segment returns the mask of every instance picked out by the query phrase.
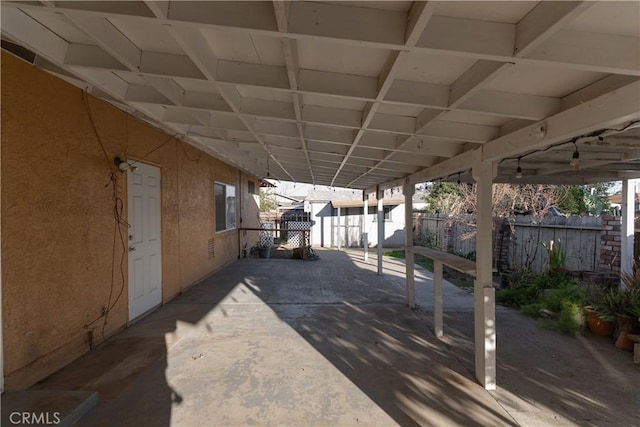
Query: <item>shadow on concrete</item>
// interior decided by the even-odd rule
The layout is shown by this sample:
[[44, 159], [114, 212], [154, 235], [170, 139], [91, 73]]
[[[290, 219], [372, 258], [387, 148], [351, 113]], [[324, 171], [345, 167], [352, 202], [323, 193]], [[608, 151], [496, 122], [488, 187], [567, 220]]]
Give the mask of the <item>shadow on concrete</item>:
[[489, 394], [473, 380], [472, 298], [467, 291], [452, 287], [445, 289], [445, 340], [437, 340], [431, 332], [430, 281], [420, 268], [417, 293], [420, 310], [407, 310], [403, 288], [404, 266], [399, 260], [385, 259], [385, 277], [375, 275], [375, 258], [367, 265], [359, 252], [319, 251], [320, 261], [244, 259], [225, 268], [35, 387], [39, 389], [97, 390], [100, 403], [78, 425], [95, 426], [106, 425], [157, 426], [180, 425], [446, 425], [638, 425], [640, 374], [630, 361], [630, 355], [591, 338], [566, 337], [537, 328], [533, 322], [507, 309], [498, 309], [498, 391]]
[[[498, 307], [496, 314], [498, 341], [497, 359], [498, 373], [498, 389], [491, 394], [522, 425], [552, 425], [569, 422], [582, 426], [640, 426], [640, 369], [632, 363], [631, 353], [616, 349], [610, 338], [598, 337], [587, 332], [576, 336], [568, 336], [538, 327], [535, 320], [525, 317], [510, 309]], [[457, 351], [453, 353], [459, 362], [469, 370], [473, 370], [474, 358], [472, 341], [473, 326], [471, 313], [448, 312], [444, 321], [449, 330], [445, 342]]]
[[[168, 383], [166, 374], [168, 352], [187, 334], [189, 329], [199, 323], [213, 307], [234, 288], [235, 283], [219, 283], [215, 288], [219, 300], [204, 304], [179, 304], [180, 297], [161, 307], [128, 328], [118, 333], [66, 367], [33, 386], [30, 390], [74, 390], [95, 391], [98, 395], [98, 405], [75, 425], [81, 426], [170, 426], [172, 409], [184, 404], [182, 395]], [[194, 286], [187, 294], [197, 295], [199, 286]]]

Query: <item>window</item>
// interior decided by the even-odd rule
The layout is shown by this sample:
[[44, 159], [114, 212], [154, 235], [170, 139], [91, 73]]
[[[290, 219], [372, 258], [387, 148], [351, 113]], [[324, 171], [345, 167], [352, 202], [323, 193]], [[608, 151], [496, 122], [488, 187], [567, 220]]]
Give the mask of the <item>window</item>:
[[[393, 207], [394, 206], [383, 206], [384, 221], [389, 223], [392, 219], [391, 218], [391, 211]], [[375, 215], [373, 217], [373, 222], [377, 222], [377, 207], [375, 206], [373, 207], [369, 207], [369, 214]]]
[[232, 229], [236, 227], [236, 207], [235, 186], [215, 182], [215, 222], [216, 232], [219, 232]]
[[250, 180], [248, 182], [248, 193], [251, 194], [256, 194], [256, 192], [255, 187], [256, 189], [255, 182]]

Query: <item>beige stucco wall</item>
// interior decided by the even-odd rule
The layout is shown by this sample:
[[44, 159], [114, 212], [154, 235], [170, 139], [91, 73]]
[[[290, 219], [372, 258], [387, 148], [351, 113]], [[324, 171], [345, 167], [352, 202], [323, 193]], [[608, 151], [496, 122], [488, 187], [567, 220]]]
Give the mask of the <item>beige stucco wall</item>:
[[[114, 156], [141, 158], [168, 139], [168, 135], [89, 95], [88, 102], [97, 130], [111, 163], [104, 156], [90, 122], [82, 91], [3, 52], [2, 57], [2, 134], [1, 177], [2, 276], [4, 335], [4, 371], [7, 390], [23, 388], [45, 377], [89, 350], [94, 345], [126, 326], [128, 313], [126, 257], [124, 264], [124, 291], [108, 318], [103, 337], [101, 320], [88, 327], [84, 325], [100, 316], [113, 286], [115, 296], [123, 285], [120, 272], [120, 258], [123, 248], [116, 239], [114, 284], [111, 279], [114, 229], [112, 190], [108, 184]], [[169, 300], [238, 256], [238, 231], [215, 233], [214, 200], [213, 186], [215, 181], [236, 185], [243, 211], [239, 213], [245, 227], [257, 227], [257, 207], [253, 196], [246, 194], [248, 177], [237, 169], [174, 138], [144, 160], [161, 168], [162, 192], [162, 246], [163, 302]], [[126, 175], [118, 174], [119, 195], [126, 204]], [[207, 248], [208, 238], [215, 239], [215, 256], [209, 260]]]

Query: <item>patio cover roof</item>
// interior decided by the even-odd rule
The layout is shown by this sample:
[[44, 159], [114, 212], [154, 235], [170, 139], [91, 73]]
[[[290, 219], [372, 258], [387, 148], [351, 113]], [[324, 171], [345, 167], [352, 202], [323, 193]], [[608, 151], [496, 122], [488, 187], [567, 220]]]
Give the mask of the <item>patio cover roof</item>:
[[[2, 1], [3, 48], [218, 157], [260, 177], [362, 189], [385, 188], [440, 178], [470, 180], [469, 170], [474, 159], [498, 162], [497, 182], [514, 181], [519, 156], [523, 175], [519, 182], [580, 183], [640, 177], [640, 129], [634, 128], [640, 118], [640, 3], [634, 2], [226, 2], [138, 1], [134, 2]], [[577, 148], [582, 164], [577, 171], [568, 164]]]

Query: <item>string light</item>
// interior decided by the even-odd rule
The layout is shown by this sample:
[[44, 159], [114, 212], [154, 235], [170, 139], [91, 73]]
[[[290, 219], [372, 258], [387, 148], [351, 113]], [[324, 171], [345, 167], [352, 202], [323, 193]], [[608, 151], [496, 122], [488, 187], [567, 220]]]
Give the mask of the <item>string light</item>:
[[580, 154], [578, 150], [577, 144], [575, 139], [572, 141], [575, 147], [575, 150], [573, 154], [571, 159], [570, 164], [574, 169], [574, 170], [578, 170], [580, 167], [581, 163], [580, 158]]

